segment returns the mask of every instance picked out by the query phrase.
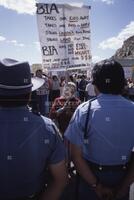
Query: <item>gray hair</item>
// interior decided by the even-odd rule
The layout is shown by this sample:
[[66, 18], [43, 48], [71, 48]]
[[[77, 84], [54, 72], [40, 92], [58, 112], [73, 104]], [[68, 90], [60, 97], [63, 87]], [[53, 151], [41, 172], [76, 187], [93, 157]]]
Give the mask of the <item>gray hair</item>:
[[75, 93], [77, 88], [75, 83], [73, 82], [70, 82], [66, 83], [67, 84], [63, 87], [69, 87], [70, 88], [72, 93]]

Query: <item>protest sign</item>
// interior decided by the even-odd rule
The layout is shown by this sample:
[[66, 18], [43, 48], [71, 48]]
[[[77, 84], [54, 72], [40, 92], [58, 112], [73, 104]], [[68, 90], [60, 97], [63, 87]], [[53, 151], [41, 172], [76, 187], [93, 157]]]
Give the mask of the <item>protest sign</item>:
[[38, 3], [37, 6], [37, 22], [38, 26], [39, 36], [41, 47], [42, 57], [43, 63], [43, 67], [49, 70], [60, 70], [84, 68], [89, 68], [91, 63], [90, 38], [90, 20], [89, 15], [90, 7], [88, 6], [77, 7], [69, 5], [54, 4], [50, 4]]

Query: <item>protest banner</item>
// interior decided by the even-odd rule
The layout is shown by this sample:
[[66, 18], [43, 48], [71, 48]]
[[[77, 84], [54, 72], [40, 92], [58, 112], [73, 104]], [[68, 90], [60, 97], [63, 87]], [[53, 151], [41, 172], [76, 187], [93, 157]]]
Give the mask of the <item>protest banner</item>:
[[43, 67], [49, 70], [59, 70], [78, 69], [89, 68], [91, 61], [90, 35], [90, 20], [89, 15], [90, 7], [88, 6], [77, 7], [65, 4], [66, 5], [60, 4], [50, 4], [38, 3], [36, 12], [37, 16], [37, 20], [39, 35], [40, 42], [42, 55], [42, 59]]

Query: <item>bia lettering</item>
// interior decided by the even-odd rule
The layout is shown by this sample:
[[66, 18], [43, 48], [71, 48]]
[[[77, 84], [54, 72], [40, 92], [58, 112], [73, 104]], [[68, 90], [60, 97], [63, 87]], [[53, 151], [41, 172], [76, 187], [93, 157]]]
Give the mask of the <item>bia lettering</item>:
[[47, 56], [58, 55], [58, 53], [57, 49], [53, 46], [43, 46], [42, 49], [43, 55]]
[[51, 11], [56, 11], [56, 13], [59, 13], [57, 6], [54, 4], [37, 4], [37, 14], [50, 14], [53, 12]]

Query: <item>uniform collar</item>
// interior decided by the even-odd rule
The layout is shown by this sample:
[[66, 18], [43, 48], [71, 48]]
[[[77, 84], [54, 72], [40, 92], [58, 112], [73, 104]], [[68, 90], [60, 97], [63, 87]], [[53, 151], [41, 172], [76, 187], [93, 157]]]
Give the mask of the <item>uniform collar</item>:
[[28, 107], [26, 106], [20, 106], [18, 107], [0, 107], [0, 110], [16, 110], [14, 111], [21, 110], [28, 110]]
[[112, 99], [112, 98], [114, 99], [117, 98], [115, 99], [120, 98], [124, 98], [120, 95], [107, 94], [101, 93], [96, 97], [99, 98], [108, 98]]

